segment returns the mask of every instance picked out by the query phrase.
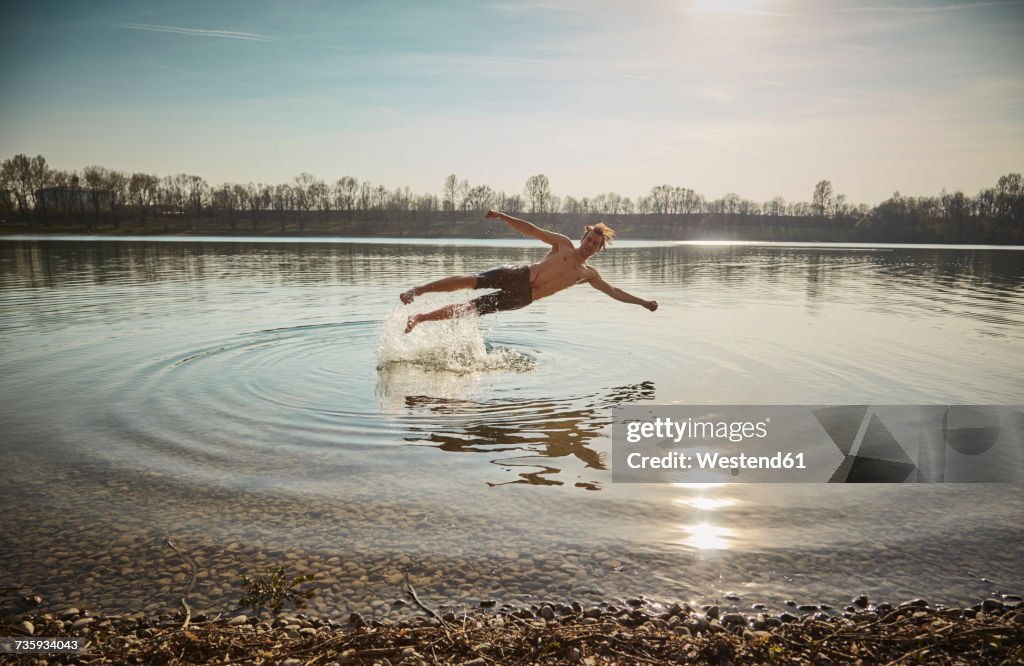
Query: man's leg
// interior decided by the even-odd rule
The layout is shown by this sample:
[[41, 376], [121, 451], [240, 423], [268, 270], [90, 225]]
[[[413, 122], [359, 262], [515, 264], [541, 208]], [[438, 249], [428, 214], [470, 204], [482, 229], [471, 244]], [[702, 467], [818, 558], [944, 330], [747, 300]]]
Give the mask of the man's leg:
[[413, 302], [414, 298], [424, 293], [437, 292], [444, 292], [475, 288], [477, 283], [477, 278], [474, 274], [464, 276], [454, 276], [440, 279], [419, 287], [414, 287], [402, 293], [399, 297], [404, 304], [409, 304]]
[[420, 323], [427, 321], [434, 321], [451, 319], [471, 312], [475, 309], [473, 305], [469, 303], [448, 305], [430, 312], [413, 315], [408, 318], [405, 333], [409, 333]]

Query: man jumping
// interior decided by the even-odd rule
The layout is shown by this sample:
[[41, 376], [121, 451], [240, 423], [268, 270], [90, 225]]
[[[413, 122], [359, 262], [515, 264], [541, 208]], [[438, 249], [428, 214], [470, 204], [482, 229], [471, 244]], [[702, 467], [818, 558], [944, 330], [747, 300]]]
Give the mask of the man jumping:
[[606, 283], [587, 260], [602, 250], [615, 236], [615, 232], [603, 223], [586, 227], [578, 248], [564, 235], [540, 228], [529, 222], [489, 209], [485, 217], [489, 219], [502, 219], [522, 234], [547, 243], [551, 248], [547, 255], [540, 261], [531, 265], [497, 267], [476, 275], [452, 276], [409, 289], [399, 296], [404, 304], [412, 303], [415, 297], [428, 292], [445, 292], [466, 289], [494, 289], [498, 290], [464, 303], [449, 305], [430, 312], [409, 316], [405, 332], [409, 333], [421, 322], [451, 319], [474, 311], [481, 315], [494, 312], [521, 308], [535, 301], [577, 284], [585, 282], [615, 299], [627, 303], [640, 305], [654, 312], [658, 307], [657, 301], [640, 299]]

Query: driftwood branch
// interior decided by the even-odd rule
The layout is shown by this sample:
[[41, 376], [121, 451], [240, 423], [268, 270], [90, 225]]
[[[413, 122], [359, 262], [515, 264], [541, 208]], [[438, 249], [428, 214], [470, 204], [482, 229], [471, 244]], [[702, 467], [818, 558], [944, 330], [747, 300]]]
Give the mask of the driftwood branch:
[[192, 592], [197, 578], [198, 568], [193, 558], [183, 553], [167, 538], [164, 542], [189, 565], [192, 571], [191, 579], [182, 596], [180, 602], [184, 610], [185, 617], [181, 629], [187, 629], [191, 620], [191, 610], [187, 602], [187, 598]]

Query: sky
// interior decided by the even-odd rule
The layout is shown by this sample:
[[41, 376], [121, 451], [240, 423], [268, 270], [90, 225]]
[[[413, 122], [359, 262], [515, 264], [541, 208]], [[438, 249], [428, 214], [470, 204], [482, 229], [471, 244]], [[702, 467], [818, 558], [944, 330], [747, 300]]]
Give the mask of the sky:
[[440, 195], [447, 174], [509, 193], [521, 193], [528, 176], [545, 174], [555, 195], [580, 198], [610, 191], [634, 198], [661, 184], [690, 188], [711, 199], [732, 192], [761, 203], [779, 195], [790, 201], [810, 201], [815, 183], [825, 178], [852, 203], [877, 204], [898, 190], [905, 195], [938, 195], [943, 189], [974, 194], [1006, 174], [1024, 171], [1024, 1], [909, 0], [893, 3], [876, 0], [554, 0], [376, 1], [272, 0], [154, 2], [145, 0], [2, 0], [0, 27], [0, 157], [43, 154], [53, 168], [72, 170], [95, 164], [128, 172], [199, 174], [210, 183], [288, 182], [303, 171], [332, 183], [345, 175], [384, 186]]

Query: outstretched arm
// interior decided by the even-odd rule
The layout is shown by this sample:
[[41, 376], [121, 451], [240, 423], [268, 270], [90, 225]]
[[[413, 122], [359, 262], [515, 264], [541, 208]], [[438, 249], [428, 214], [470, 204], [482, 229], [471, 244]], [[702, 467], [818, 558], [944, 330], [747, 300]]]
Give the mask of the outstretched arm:
[[504, 213], [491, 209], [486, 213], [485, 217], [489, 219], [501, 219], [507, 223], [512, 227], [524, 235], [534, 238], [553, 246], [572, 242], [567, 236], [543, 229], [527, 221], [513, 217]]
[[658, 309], [658, 302], [651, 300], [645, 300], [632, 295], [623, 290], [609, 284], [603, 280], [596, 270], [593, 270], [593, 276], [587, 280], [593, 287], [619, 301], [626, 303], [640, 305], [653, 312]]

